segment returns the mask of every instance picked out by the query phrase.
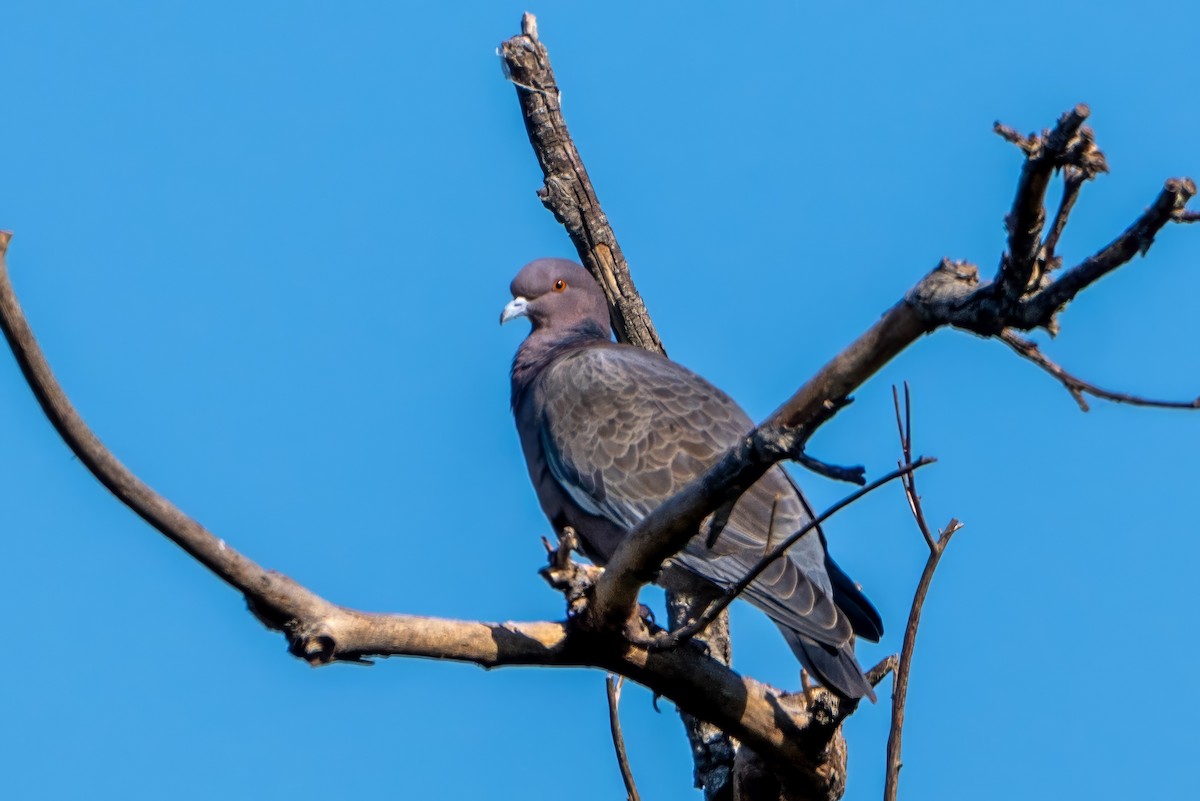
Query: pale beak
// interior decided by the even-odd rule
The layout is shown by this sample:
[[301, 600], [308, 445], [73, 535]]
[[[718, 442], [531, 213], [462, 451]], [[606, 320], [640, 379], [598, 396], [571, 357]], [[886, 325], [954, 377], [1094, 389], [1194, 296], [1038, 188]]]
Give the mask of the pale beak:
[[500, 316], [500, 324], [502, 325], [516, 318], [528, 316], [528, 302], [526, 298], [518, 296], [505, 306]]

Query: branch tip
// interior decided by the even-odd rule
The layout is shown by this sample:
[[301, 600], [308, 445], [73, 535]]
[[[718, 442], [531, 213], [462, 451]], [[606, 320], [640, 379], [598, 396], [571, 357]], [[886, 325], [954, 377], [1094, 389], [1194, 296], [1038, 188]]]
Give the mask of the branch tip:
[[538, 34], [537, 17], [532, 13], [527, 11], [522, 14], [521, 25], [522, 35], [526, 36], [534, 41], [538, 41]]

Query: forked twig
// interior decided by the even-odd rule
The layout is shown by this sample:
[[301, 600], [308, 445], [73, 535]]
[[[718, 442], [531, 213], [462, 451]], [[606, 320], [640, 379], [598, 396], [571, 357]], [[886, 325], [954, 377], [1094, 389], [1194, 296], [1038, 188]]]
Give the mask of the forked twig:
[[[898, 461], [898, 466], [907, 463], [911, 463], [911, 410], [910, 389], [907, 381], [904, 381], [904, 411], [902, 420], [900, 403], [897, 389], [894, 384], [892, 389], [897, 425], [900, 437], [903, 457], [902, 461]], [[910, 473], [903, 478], [903, 483], [910, 510], [927, 544], [932, 550], [935, 546], [935, 541], [926, 522], [920, 501], [920, 497], [916, 490], [914, 474]]]
[[[951, 538], [963, 525], [952, 518], [936, 539], [932, 537], [910, 472], [903, 484], [909, 505], [929, 549], [929, 554], [914, 596], [896, 669], [892, 701], [892, 717], [887, 748], [884, 801], [895, 801], [901, 764], [902, 733], [912, 657], [923, 606], [935, 571], [947, 544]], [[911, 398], [907, 382], [905, 382], [904, 407], [902, 416], [897, 389], [893, 386], [897, 423], [903, 450], [906, 455], [911, 452]]]
[[624, 677], [608, 673], [606, 677], [606, 685], [610, 728], [614, 747], [619, 767], [626, 790], [628, 801], [640, 801], [640, 797], [636, 786], [628, 758], [619, 718], [619, 702], [624, 681]]

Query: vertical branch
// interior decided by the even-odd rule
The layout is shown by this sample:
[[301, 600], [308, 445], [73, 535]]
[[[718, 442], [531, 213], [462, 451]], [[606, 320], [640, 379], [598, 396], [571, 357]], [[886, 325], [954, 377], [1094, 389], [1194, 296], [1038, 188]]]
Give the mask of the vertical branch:
[[[953, 518], [935, 540], [931, 534], [917, 492], [911, 471], [905, 478], [904, 489], [909, 506], [929, 549], [929, 554], [914, 596], [897, 665], [892, 700], [892, 715], [886, 755], [885, 801], [896, 801], [901, 760], [902, 734], [911, 664], [921, 614], [934, 574], [946, 547], [954, 533], [963, 526]], [[897, 389], [893, 385], [893, 395], [898, 429], [905, 461], [911, 459], [911, 395], [906, 381], [904, 396], [904, 409], [902, 414]]]
[[626, 790], [628, 801], [640, 801], [640, 796], [637, 789], [629, 762], [619, 719], [619, 702], [624, 680], [624, 676], [615, 676], [611, 673], [606, 675], [606, 684], [610, 729], [619, 767]]
[[924, 603], [935, 571], [946, 546], [954, 533], [961, 528], [961, 523], [952, 519], [932, 547], [916, 591], [908, 619], [896, 674], [892, 700], [892, 718], [887, 747], [884, 801], [896, 801], [901, 758], [902, 734], [909, 677], [916, 636]]
[[536, 18], [527, 12], [522, 19], [522, 33], [501, 43], [501, 54], [506, 74], [515, 86], [529, 139], [546, 181], [537, 196], [566, 229], [584, 265], [600, 284], [609, 300], [612, 322], [619, 340], [650, 350], [665, 352], [644, 304], [633, 283], [627, 263], [600, 204], [585, 167], [567, 128], [561, 107], [561, 96], [551, 65], [547, 49], [538, 36]]

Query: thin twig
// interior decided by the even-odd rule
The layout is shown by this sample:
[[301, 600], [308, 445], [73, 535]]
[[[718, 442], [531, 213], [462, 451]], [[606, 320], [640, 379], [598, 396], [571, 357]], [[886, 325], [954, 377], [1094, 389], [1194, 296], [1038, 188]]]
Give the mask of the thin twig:
[[[892, 717], [887, 750], [885, 794], [885, 801], [895, 801], [900, 767], [901, 740], [912, 655], [921, 613], [932, 578], [947, 543], [961, 525], [957, 520], [952, 519], [936, 540], [932, 537], [911, 472], [903, 482], [907, 500], [915, 521], [929, 549], [929, 555], [914, 597], [896, 670], [892, 703]], [[898, 391], [893, 384], [893, 396], [897, 423], [904, 460], [909, 460], [911, 456], [912, 437], [911, 410], [912, 406], [909, 385], [904, 383], [904, 412], [902, 418]]]
[[796, 455], [795, 461], [810, 471], [831, 479], [855, 484], [861, 486], [865, 483], [865, 466], [853, 466], [849, 467], [830, 464], [814, 458], [804, 453]]
[[892, 701], [892, 717], [887, 748], [884, 801], [895, 801], [901, 762], [902, 732], [908, 684], [911, 668], [911, 662], [922, 610], [934, 573], [950, 539], [962, 525], [952, 518], [931, 549], [915, 593], [906, 628], [895, 679]]
[[883, 659], [874, 666], [865, 672], [864, 676], [872, 686], [876, 686], [889, 674], [895, 671], [898, 666], [898, 655], [892, 654]]
[[654, 638], [648, 642], [648, 648], [653, 651], [672, 649], [687, 641], [703, 630], [740, 595], [774, 562], [781, 557], [802, 537], [819, 526], [838, 512], [888, 483], [936, 461], [933, 457], [923, 457], [882, 477], [840, 500], [796, 532], [785, 539], [767, 554], [737, 582], [712, 603], [704, 613], [688, 625], [671, 632]]
[[1055, 262], [1055, 251], [1070, 214], [1082, 188], [1088, 177], [1084, 171], [1076, 167], [1070, 166], [1064, 168], [1064, 180], [1063, 193], [1050, 231], [1047, 235], [1043, 245], [1043, 259], [1048, 268], [1052, 269]]
[[1151, 399], [1104, 389], [1071, 374], [1044, 354], [1036, 343], [1019, 335], [1011, 329], [1005, 329], [998, 338], [1021, 356], [1039, 367], [1057, 379], [1072, 396], [1082, 411], [1088, 412], [1090, 408], [1085, 398], [1085, 394], [1101, 399], [1117, 403], [1146, 407], [1176, 409], [1200, 409], [1200, 397], [1190, 401], [1168, 401]]
[[[903, 461], [898, 462], [898, 466], [912, 461], [911, 436], [911, 402], [909, 384], [904, 381], [904, 412], [902, 420], [901, 410], [897, 388], [893, 385], [892, 390], [897, 423], [902, 449]], [[930, 531], [920, 504], [920, 497], [916, 489], [914, 473], [909, 473], [903, 480], [906, 497], [911, 512], [930, 549], [934, 548], [934, 539]]]
[[618, 709], [624, 677], [608, 673], [606, 677], [606, 683], [610, 730], [617, 759], [622, 778], [626, 789], [628, 801], [641, 801], [628, 759], [620, 722]]

